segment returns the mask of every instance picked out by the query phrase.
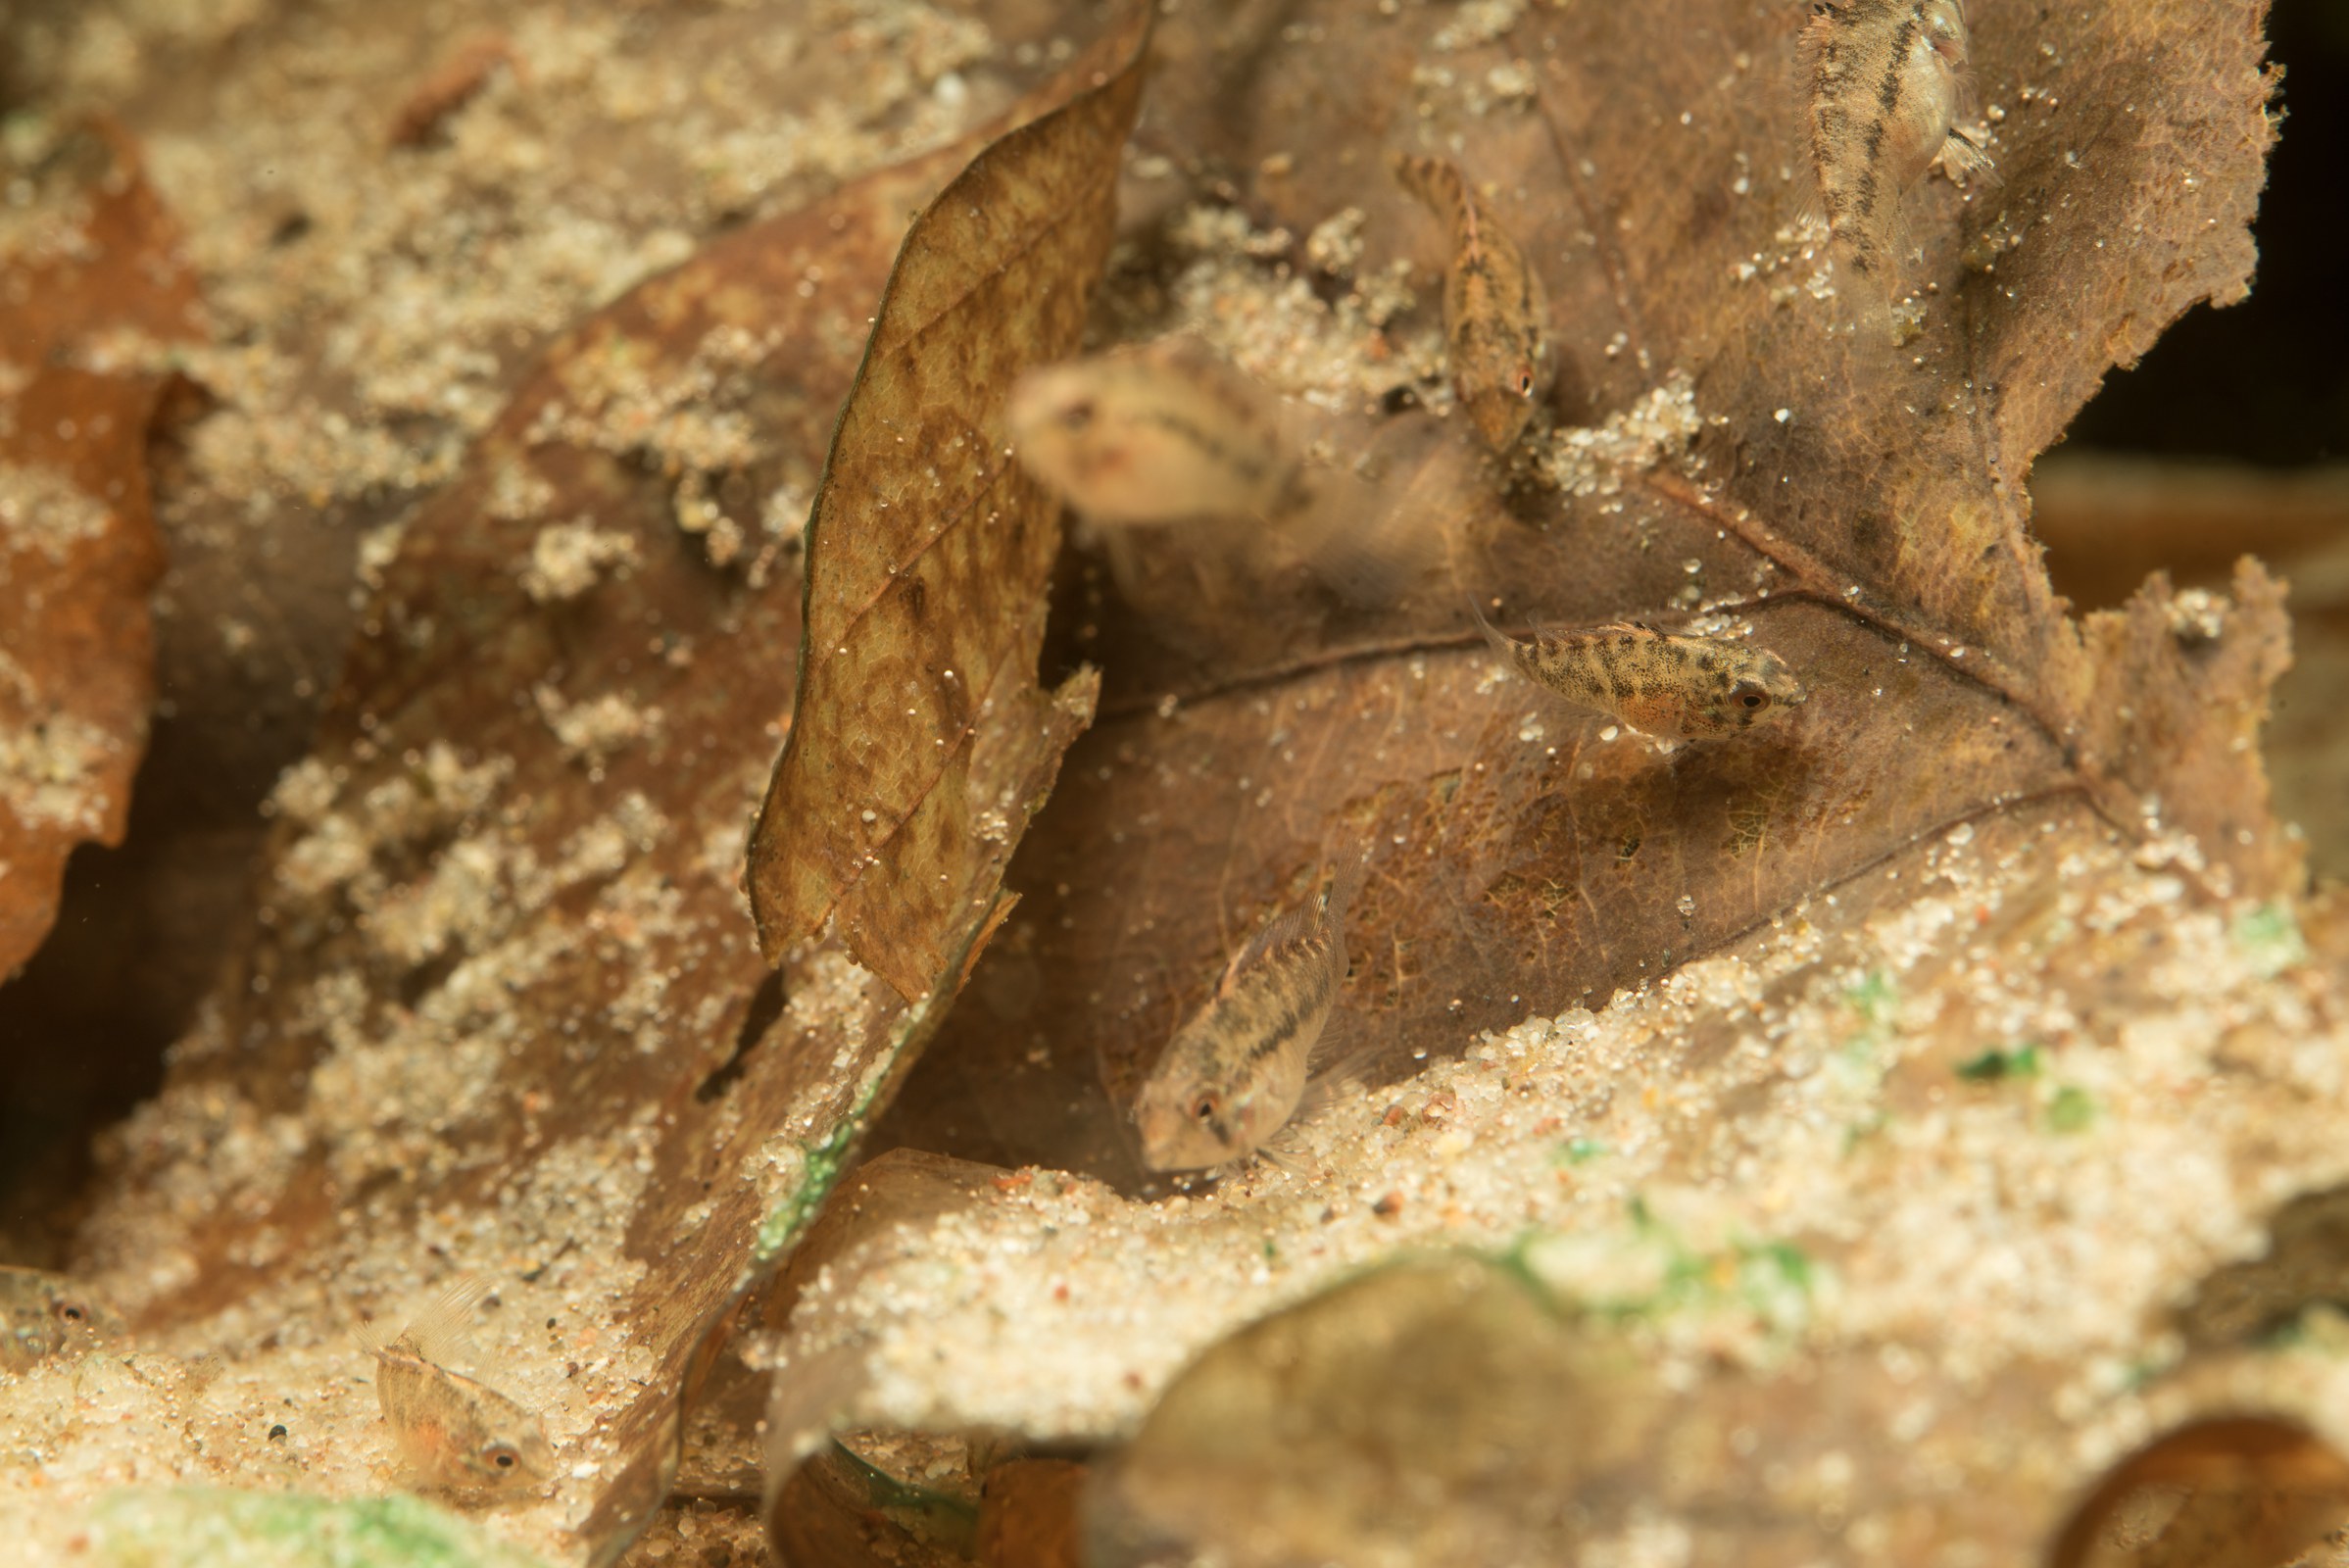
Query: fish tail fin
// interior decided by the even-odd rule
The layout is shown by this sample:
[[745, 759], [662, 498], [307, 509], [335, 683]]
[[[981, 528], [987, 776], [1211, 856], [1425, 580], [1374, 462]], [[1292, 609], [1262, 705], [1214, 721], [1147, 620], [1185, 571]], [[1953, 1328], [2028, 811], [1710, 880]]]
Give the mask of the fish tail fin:
[[1467, 605], [1488, 644], [1514, 665], [1518, 656], [1518, 645], [1496, 627], [1485, 612], [1477, 595], [1469, 594], [1466, 598]]
[[489, 1284], [470, 1274], [458, 1276], [424, 1310], [409, 1323], [406, 1333], [425, 1359], [443, 1364], [472, 1348], [468, 1320], [474, 1309], [489, 1293]]

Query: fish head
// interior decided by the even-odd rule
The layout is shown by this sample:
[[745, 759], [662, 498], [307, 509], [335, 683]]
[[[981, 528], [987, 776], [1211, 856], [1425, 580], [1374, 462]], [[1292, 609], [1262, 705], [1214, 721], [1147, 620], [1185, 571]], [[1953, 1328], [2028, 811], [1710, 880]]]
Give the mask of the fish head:
[[1807, 688], [1778, 655], [1759, 649], [1740, 663], [1712, 710], [1715, 731], [1726, 733], [1770, 724], [1807, 701]]
[[493, 1433], [482, 1438], [463, 1460], [465, 1469], [482, 1483], [498, 1486], [535, 1486], [543, 1483], [553, 1471], [554, 1457], [551, 1446], [535, 1425]]
[[53, 1356], [83, 1353], [126, 1333], [125, 1322], [73, 1279], [43, 1270], [9, 1267], [0, 1269], [0, 1369], [23, 1370]]
[[1278, 1133], [1296, 1108], [1302, 1073], [1297, 1084], [1285, 1087], [1276, 1073], [1262, 1073], [1236, 1083], [1216, 1084], [1196, 1079], [1159, 1078], [1147, 1085], [1136, 1102], [1135, 1116], [1147, 1168], [1160, 1172], [1209, 1168], [1246, 1158]]
[[1082, 363], [1039, 367], [1022, 374], [1013, 385], [1004, 416], [1009, 436], [1021, 466], [1042, 482], [1066, 497], [1079, 498], [1109, 455], [1104, 452], [1102, 396], [1096, 373]]
[[551, 1477], [555, 1464], [553, 1449], [535, 1418], [513, 1401], [488, 1390], [461, 1387], [454, 1391], [461, 1396], [440, 1433], [441, 1446], [428, 1468], [450, 1486], [467, 1490], [516, 1491], [537, 1488]]
[[1142, 1145], [1143, 1163], [1150, 1171], [1165, 1172], [1206, 1168], [1226, 1163], [1246, 1155], [1251, 1146], [1238, 1139], [1232, 1116], [1234, 1107], [1225, 1092], [1172, 1075], [1156, 1075], [1145, 1086], [1135, 1104], [1134, 1117]]
[[1540, 382], [1530, 365], [1505, 372], [1499, 379], [1463, 398], [1470, 418], [1491, 449], [1502, 453], [1515, 445], [1531, 418], [1533, 398]]

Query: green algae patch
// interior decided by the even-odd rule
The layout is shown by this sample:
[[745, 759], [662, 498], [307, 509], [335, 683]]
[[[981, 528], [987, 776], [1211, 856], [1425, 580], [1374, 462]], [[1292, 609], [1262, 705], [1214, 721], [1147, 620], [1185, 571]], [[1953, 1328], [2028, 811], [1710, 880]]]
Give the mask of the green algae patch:
[[502, 1544], [430, 1502], [407, 1494], [354, 1499], [199, 1488], [116, 1491], [99, 1502], [94, 1533], [99, 1561], [113, 1568], [541, 1568], [541, 1559]]

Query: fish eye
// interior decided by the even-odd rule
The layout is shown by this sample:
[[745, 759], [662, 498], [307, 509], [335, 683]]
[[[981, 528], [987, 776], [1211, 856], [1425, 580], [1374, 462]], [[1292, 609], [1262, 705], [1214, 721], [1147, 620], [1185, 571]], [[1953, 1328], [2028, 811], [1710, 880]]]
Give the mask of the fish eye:
[[67, 1300], [58, 1302], [56, 1306], [57, 1315], [66, 1321], [73, 1323], [84, 1322], [88, 1314], [86, 1308], [76, 1301]]
[[1531, 370], [1521, 371], [1518, 381], [1518, 391], [1520, 396], [1529, 398], [1534, 394], [1536, 379]]
[[1069, 431], [1083, 431], [1092, 421], [1096, 413], [1095, 403], [1089, 398], [1075, 400], [1060, 410], [1057, 416], [1058, 422]]
[[1757, 712], [1771, 706], [1772, 698], [1765, 688], [1751, 681], [1741, 681], [1732, 691], [1733, 700], [1749, 712]]
[[520, 1462], [518, 1454], [511, 1446], [501, 1443], [494, 1443], [483, 1450], [485, 1458], [500, 1470], [511, 1470]]
[[1215, 1096], [1202, 1094], [1196, 1102], [1193, 1107], [1194, 1117], [1202, 1122], [1211, 1122], [1217, 1113], [1218, 1103]]

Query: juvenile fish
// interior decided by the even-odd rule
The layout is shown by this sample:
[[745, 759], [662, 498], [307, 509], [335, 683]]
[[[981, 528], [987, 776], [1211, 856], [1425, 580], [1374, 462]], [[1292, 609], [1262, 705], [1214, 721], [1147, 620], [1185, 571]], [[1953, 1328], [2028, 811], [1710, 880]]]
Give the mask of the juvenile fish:
[[127, 1327], [118, 1315], [72, 1279], [49, 1271], [21, 1267], [0, 1267], [0, 1372], [24, 1372], [52, 1357], [82, 1354], [123, 1336]]
[[1177, 337], [1027, 371], [1014, 386], [1007, 409], [1008, 431], [1021, 466], [1094, 522], [1112, 525], [1168, 522], [1199, 517], [1273, 520], [1299, 503], [1301, 462], [1282, 427], [1276, 400], [1196, 341]]
[[1845, 266], [1862, 280], [1864, 309], [1887, 311], [1893, 289], [1901, 197], [1933, 165], [1941, 164], [1954, 175], [1987, 172], [1991, 162], [1956, 123], [1966, 97], [1970, 46], [1962, 0], [1817, 0], [1799, 46], [1799, 66], [1810, 118], [1810, 148], [1821, 207]]
[[1489, 642], [1527, 678], [1577, 705], [1609, 715], [1633, 729], [1666, 740], [1713, 739], [1769, 724], [1808, 699], [1806, 689], [1779, 656], [1746, 643], [1720, 638], [1669, 634], [1639, 625], [1620, 624], [1515, 639], [1496, 630], [1472, 602], [1471, 607]]
[[1155, 1172], [1226, 1165], [1255, 1152], [1289, 1121], [1306, 1092], [1310, 1060], [1347, 973], [1345, 917], [1363, 877], [1363, 856], [1343, 864], [1316, 905], [1274, 921], [1231, 957], [1212, 999], [1176, 1032], [1145, 1084], [1134, 1106], [1145, 1165]]
[[381, 1409], [404, 1458], [420, 1479], [432, 1486], [465, 1493], [520, 1492], [535, 1489], [551, 1476], [555, 1456], [537, 1418], [510, 1397], [444, 1365], [464, 1343], [463, 1321], [487, 1291], [480, 1281], [462, 1280], [388, 1343], [362, 1328], [360, 1341], [377, 1361], [376, 1385]]
[[1501, 454], [1515, 445], [1550, 376], [1545, 299], [1540, 279], [1518, 247], [1472, 191], [1456, 166], [1445, 160], [1395, 154], [1392, 164], [1399, 183], [1449, 226], [1453, 253], [1445, 274], [1444, 301], [1449, 366], [1458, 398], [1491, 449]]

